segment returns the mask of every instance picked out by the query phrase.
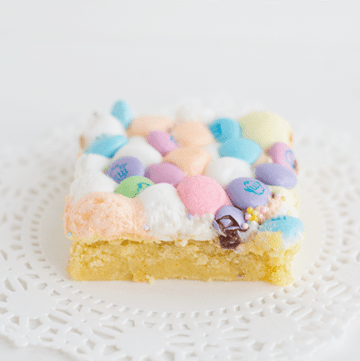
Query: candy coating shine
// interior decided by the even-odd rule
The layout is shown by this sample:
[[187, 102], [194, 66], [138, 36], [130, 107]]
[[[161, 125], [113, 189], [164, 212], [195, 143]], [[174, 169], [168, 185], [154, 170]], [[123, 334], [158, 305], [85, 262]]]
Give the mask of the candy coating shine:
[[262, 206], [266, 205], [271, 194], [270, 190], [268, 186], [257, 179], [251, 178], [242, 177], [234, 180], [226, 187], [226, 191], [230, 199], [235, 206], [245, 211], [249, 207], [254, 208], [257, 206]]

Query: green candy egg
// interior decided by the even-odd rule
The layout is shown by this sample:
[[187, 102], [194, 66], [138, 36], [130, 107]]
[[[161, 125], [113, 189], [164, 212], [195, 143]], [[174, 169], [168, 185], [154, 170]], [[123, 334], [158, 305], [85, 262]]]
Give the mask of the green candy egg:
[[141, 191], [150, 186], [155, 184], [151, 181], [151, 180], [145, 177], [139, 176], [133, 176], [127, 178], [121, 182], [115, 190], [115, 193], [118, 193], [130, 198], [136, 197]]

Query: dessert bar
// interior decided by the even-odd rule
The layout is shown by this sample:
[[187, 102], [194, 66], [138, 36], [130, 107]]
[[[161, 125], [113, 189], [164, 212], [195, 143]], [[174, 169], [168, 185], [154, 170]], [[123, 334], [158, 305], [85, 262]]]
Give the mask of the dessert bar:
[[148, 116], [133, 117], [129, 104], [122, 100], [115, 103], [107, 116], [93, 114], [80, 139], [81, 152], [76, 162], [74, 180], [70, 188], [63, 217], [65, 234], [72, 242], [67, 272], [75, 280], [118, 280], [151, 282], [157, 279], [181, 279], [211, 281], [267, 281], [280, 286], [292, 283], [291, 263], [300, 246], [304, 233], [304, 227], [298, 216], [298, 198], [294, 191], [297, 182], [298, 166], [292, 149], [293, 135], [290, 125], [280, 116], [264, 111], [253, 112], [237, 119], [220, 117], [208, 123], [199, 118]]

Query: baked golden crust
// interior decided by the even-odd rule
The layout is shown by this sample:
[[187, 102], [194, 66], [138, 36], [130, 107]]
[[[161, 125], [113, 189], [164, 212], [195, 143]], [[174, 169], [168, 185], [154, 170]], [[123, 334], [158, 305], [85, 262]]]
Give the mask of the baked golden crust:
[[108, 280], [124, 280], [142, 282], [151, 282], [157, 279], [181, 279], [211, 281], [267, 281], [277, 285], [287, 285], [294, 281], [291, 275], [291, 261], [300, 248], [299, 242], [287, 249], [281, 249], [281, 236], [275, 233], [266, 232], [266, 235], [257, 234], [254, 239], [242, 245], [238, 251], [223, 249], [213, 241], [195, 241], [191, 240], [183, 247], [180, 242], [143, 243], [132, 240], [99, 241], [89, 244], [74, 242], [71, 248], [69, 264], [67, 270], [73, 279], [81, 281]]

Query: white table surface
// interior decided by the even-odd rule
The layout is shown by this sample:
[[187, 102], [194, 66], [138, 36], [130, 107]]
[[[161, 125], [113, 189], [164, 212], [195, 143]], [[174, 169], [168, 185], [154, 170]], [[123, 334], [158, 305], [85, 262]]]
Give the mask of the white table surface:
[[[0, 146], [27, 144], [41, 140], [51, 129], [80, 121], [93, 110], [108, 112], [113, 101], [119, 98], [125, 98], [138, 113], [151, 113], [163, 105], [176, 103], [180, 98], [227, 96], [251, 103], [255, 100], [269, 111], [277, 112], [293, 123], [310, 120], [351, 132], [360, 137], [360, 24], [359, 19], [360, 3], [348, 1], [204, 1], [135, 0], [131, 1], [0, 1]], [[347, 336], [314, 356], [313, 361], [360, 360], [360, 319], [351, 325]], [[0, 360], [71, 360], [66, 356], [55, 351], [32, 347], [19, 350], [0, 337]]]

